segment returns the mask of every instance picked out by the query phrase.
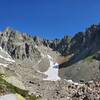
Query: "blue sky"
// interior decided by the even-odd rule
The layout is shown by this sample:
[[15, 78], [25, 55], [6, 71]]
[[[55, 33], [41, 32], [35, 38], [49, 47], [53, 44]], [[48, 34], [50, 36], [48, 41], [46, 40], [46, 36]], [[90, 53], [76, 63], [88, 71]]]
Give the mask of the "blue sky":
[[0, 30], [3, 31], [4, 29], [5, 28], [9, 26], [15, 29], [20, 31], [25, 32], [45, 38], [49, 39], [60, 38], [64, 36], [65, 35], [70, 35], [72, 36], [76, 33], [80, 31], [84, 31], [86, 28], [92, 24], [95, 24], [100, 22], [100, 0], [0, 0]]

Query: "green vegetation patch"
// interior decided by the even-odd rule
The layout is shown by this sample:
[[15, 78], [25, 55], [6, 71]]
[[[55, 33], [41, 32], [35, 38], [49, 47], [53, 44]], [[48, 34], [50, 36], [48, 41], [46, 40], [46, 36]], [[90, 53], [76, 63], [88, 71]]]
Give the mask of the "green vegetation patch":
[[97, 52], [87, 57], [85, 60], [86, 61], [89, 63], [93, 62], [93, 60], [100, 60], [100, 51]]

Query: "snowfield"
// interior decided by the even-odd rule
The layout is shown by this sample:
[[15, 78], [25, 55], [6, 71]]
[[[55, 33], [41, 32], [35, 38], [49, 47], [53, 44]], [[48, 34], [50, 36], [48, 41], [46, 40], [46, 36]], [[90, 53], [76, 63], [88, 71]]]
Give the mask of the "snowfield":
[[6, 58], [0, 55], [0, 59], [1, 58], [7, 61], [12, 62], [16, 62], [10, 58]]
[[4, 52], [9, 58], [10, 56], [5, 50], [4, 51], [0, 45], [0, 50], [3, 54]]
[[7, 52], [0, 47], [1, 54], [2, 53], [6, 55], [8, 56], [6, 57], [2, 57], [4, 56], [0, 55], [0, 58], [5, 60], [9, 62], [15, 62]]
[[[0, 59], [2, 59], [10, 63], [11, 63], [15, 62], [7, 52], [0, 47]], [[7, 67], [9, 65], [7, 64], [3, 64], [1, 61], [0, 66]], [[6, 56], [7, 57], [2, 56], [2, 54]]]
[[50, 66], [48, 70], [45, 72], [43, 73], [49, 77], [46, 78], [42, 80], [55, 81], [60, 80], [60, 77], [58, 76], [59, 64], [53, 61], [53, 58], [49, 55], [47, 55], [50, 62]]
[[21, 96], [22, 95], [16, 94], [5, 94], [7, 95], [0, 96], [0, 100], [24, 100], [26, 99]]
[[0, 100], [18, 100], [15, 94], [7, 94], [9, 95], [0, 96]]
[[7, 64], [0, 63], [0, 66], [7, 67], [9, 65]]

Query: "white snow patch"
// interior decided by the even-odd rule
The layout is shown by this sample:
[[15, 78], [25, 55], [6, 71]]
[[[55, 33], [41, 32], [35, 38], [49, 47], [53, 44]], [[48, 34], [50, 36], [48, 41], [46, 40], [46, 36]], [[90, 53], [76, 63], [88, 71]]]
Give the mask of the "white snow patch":
[[[4, 54], [8, 56], [6, 57], [2, 57], [4, 56], [0, 55], [0, 58], [5, 60], [11, 63], [14, 62], [15, 62], [7, 52], [0, 47], [0, 53], [4, 53]], [[7, 67], [9, 65], [7, 64], [0, 63], [0, 66]]]
[[43, 74], [45, 73], [38, 70], [35, 71], [39, 72], [38, 73]]
[[47, 55], [49, 59], [49, 60], [53, 60], [53, 58], [49, 55]]
[[17, 100], [17, 98], [15, 94], [7, 94], [9, 95], [0, 96], [0, 100]]
[[10, 58], [6, 58], [0, 55], [0, 59], [1, 58], [7, 61], [12, 62], [16, 62]]
[[79, 85], [79, 83], [74, 82], [71, 80], [67, 80], [68, 83], [76, 85]]
[[42, 52], [41, 54], [42, 58], [46, 57]]
[[0, 51], [4, 53], [9, 57], [11, 56], [6, 52], [6, 51], [1, 48], [3, 47], [0, 47]]
[[7, 64], [0, 63], [0, 66], [7, 67], [9, 65]]
[[36, 45], [33, 47], [38, 48], [38, 46]]
[[1, 52], [6, 54], [8, 57], [7, 58], [2, 56], [1, 54], [0, 57], [1, 58], [7, 61], [12, 62], [16, 62], [12, 59], [11, 58], [11, 57], [5, 50], [4, 51], [0, 45], [0, 50]]
[[50, 62], [50, 66], [48, 70], [45, 72], [43, 73], [45, 74], [49, 77], [43, 79], [43, 80], [47, 80], [54, 81], [60, 80], [60, 77], [58, 76], [59, 64], [54, 62], [52, 57], [49, 55], [48, 54], [48, 58]]
[[65, 81], [71, 84], [78, 85], [76, 86], [80, 85], [81, 86], [85, 84], [76, 83], [78, 82], [73, 82], [72, 80], [68, 80], [64, 79]]

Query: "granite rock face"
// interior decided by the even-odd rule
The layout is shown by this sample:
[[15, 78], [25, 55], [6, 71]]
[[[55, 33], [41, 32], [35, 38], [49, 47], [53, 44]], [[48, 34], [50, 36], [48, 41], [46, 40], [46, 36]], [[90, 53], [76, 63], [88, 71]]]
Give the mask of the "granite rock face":
[[64, 36], [64, 38], [60, 39], [56, 39], [52, 41], [49, 45], [50, 49], [51, 48], [55, 51], [57, 51], [63, 55], [63, 56], [67, 54], [69, 49], [70, 42], [71, 38], [68, 36]]
[[39, 44], [37, 37], [33, 37], [35, 38], [28, 36], [30, 35], [24, 34], [26, 33], [21, 33], [17, 31], [12, 30], [14, 29], [9, 28], [8, 27], [5, 31], [0, 34], [0, 43], [1, 47], [9, 53], [13, 59], [19, 59], [24, 60], [22, 59], [29, 58], [34, 59], [35, 54], [39, 59], [41, 57], [40, 53], [35, 47], [36, 44]]
[[73, 55], [68, 61], [66, 61], [60, 65], [60, 75], [64, 78], [68, 78], [66, 79], [70, 78], [74, 80], [75, 81], [80, 81], [78, 80], [83, 79], [85, 81], [93, 80], [98, 79], [99, 81], [100, 77], [99, 78], [100, 74], [99, 69], [100, 64], [99, 55], [100, 47], [99, 43], [100, 45], [100, 25], [92, 25], [91, 27], [87, 28], [85, 32], [80, 32], [78, 33], [71, 39], [70, 44], [69, 53], [68, 55], [74, 54]]
[[80, 32], [76, 33], [76, 35], [72, 37], [66, 36], [62, 39], [56, 39], [50, 42], [49, 45], [50, 47], [59, 52], [63, 55], [67, 55], [72, 53], [76, 54], [81, 53], [86, 49], [88, 49], [90, 53], [90, 54], [96, 52], [94, 51], [100, 50], [100, 45], [99, 47], [100, 41], [100, 25], [92, 25], [88, 28], [87, 28], [85, 32]]
[[85, 50], [85, 49], [89, 49], [90, 53], [94, 53], [95, 51], [100, 49], [99, 42], [100, 44], [100, 25], [93, 25], [84, 32], [80, 32], [78, 33], [72, 38], [71, 43], [70, 51], [73, 52], [79, 52], [79, 53]]

